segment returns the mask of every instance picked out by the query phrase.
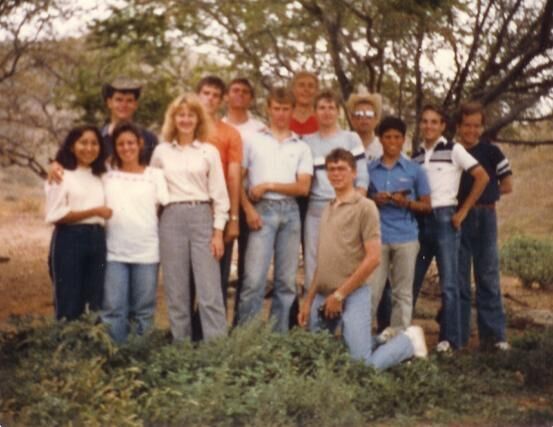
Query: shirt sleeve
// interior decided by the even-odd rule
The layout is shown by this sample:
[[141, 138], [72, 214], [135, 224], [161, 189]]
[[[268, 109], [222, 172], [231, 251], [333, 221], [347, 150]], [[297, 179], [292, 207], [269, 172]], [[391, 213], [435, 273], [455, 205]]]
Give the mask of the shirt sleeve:
[[356, 161], [356, 170], [357, 172], [355, 180], [355, 187], [364, 189], [368, 189], [369, 185], [369, 179], [370, 179], [367, 166], [367, 161], [364, 148], [361, 139], [358, 134], [352, 132], [351, 145], [350, 151], [353, 155]]
[[453, 146], [452, 155], [452, 160], [455, 165], [461, 168], [465, 171], [469, 171], [475, 167], [479, 164], [475, 158], [467, 152], [465, 148], [459, 143], [455, 143]]
[[493, 156], [494, 164], [496, 168], [496, 173], [497, 177], [500, 181], [507, 176], [512, 175], [512, 171], [511, 166], [509, 160], [505, 156], [501, 149], [495, 145], [490, 144], [490, 149], [494, 151], [492, 151]]
[[362, 217], [360, 222], [362, 227], [361, 232], [362, 241], [365, 242], [378, 239], [379, 241], [381, 237], [380, 230], [380, 226], [378, 209], [375, 203], [365, 198], [366, 202], [362, 211]]
[[208, 188], [209, 196], [213, 203], [214, 228], [221, 230], [223, 230], [228, 219], [228, 213], [230, 208], [230, 204], [221, 161], [220, 156], [216, 149], [211, 146], [207, 146], [209, 149], [209, 161], [210, 165], [208, 177]]
[[154, 149], [150, 162], [150, 166], [158, 168], [162, 168], [163, 165], [161, 157], [161, 153], [162, 149], [161, 145], [157, 145]]
[[45, 184], [46, 202], [46, 222], [53, 224], [60, 220], [64, 217], [71, 211], [68, 200], [67, 181], [67, 176], [65, 176], [63, 181], [59, 184]]
[[299, 175], [306, 174], [312, 176], [314, 171], [313, 160], [311, 150], [308, 145], [304, 141], [297, 142], [302, 145], [302, 152], [299, 159], [297, 174]]
[[415, 189], [417, 198], [423, 196], [429, 196], [431, 193], [430, 185], [429, 184], [428, 177], [424, 169], [418, 163], [412, 162], [416, 167], [415, 185]]
[[168, 189], [164, 174], [162, 170], [153, 167], [152, 172], [154, 179], [154, 183], [156, 191], [156, 203], [163, 206], [167, 205], [169, 202], [169, 196]]

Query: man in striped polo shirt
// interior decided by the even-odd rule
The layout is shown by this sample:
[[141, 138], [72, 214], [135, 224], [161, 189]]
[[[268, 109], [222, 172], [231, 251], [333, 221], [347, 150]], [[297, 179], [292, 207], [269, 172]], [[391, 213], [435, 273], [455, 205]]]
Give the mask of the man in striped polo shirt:
[[315, 115], [319, 124], [319, 131], [305, 137], [304, 140], [311, 149], [314, 165], [314, 176], [309, 196], [309, 200], [304, 229], [304, 238], [305, 252], [304, 256], [305, 274], [304, 289], [309, 290], [316, 266], [316, 258], [319, 236], [319, 226], [323, 209], [335, 196], [335, 192], [328, 178], [325, 167], [325, 158], [334, 148], [342, 148], [352, 153], [356, 161], [357, 172], [354, 184], [356, 189], [361, 195], [366, 195], [369, 179], [363, 145], [359, 136], [354, 132], [344, 130], [339, 127], [338, 120], [340, 109], [340, 100], [336, 94], [329, 90], [323, 90], [316, 97], [314, 103]]
[[[447, 140], [443, 135], [446, 127], [446, 115], [436, 107], [428, 105], [423, 108], [420, 125], [423, 141], [420, 148], [414, 154], [413, 159], [422, 165], [427, 174], [431, 190], [431, 214], [420, 217], [419, 228], [420, 248], [416, 263], [413, 290], [413, 304], [415, 304], [427, 270], [435, 255], [436, 258], [442, 295], [442, 309], [439, 317], [440, 325], [439, 341], [436, 351], [445, 352], [461, 347], [460, 312], [460, 305], [458, 279], [458, 259], [460, 239], [460, 227], [467, 214], [483, 191], [489, 179], [483, 167], [460, 145]], [[464, 202], [458, 206], [457, 197], [461, 175], [465, 171], [473, 177], [474, 182]]]
[[[485, 119], [482, 104], [470, 102], [461, 106], [457, 132], [460, 142], [471, 155], [475, 157], [488, 173], [490, 180], [484, 191], [468, 214], [461, 228], [461, 242], [459, 258], [460, 297], [461, 315], [461, 345], [467, 345], [470, 335], [471, 301], [471, 262], [474, 269], [478, 331], [481, 346], [491, 345], [500, 350], [508, 350], [510, 346], [506, 339], [505, 326], [505, 316], [501, 298], [497, 236], [497, 220], [495, 205], [501, 195], [510, 193], [512, 189], [512, 171], [508, 160], [497, 146], [487, 141], [480, 141]], [[459, 203], [463, 202], [469, 193], [473, 180], [471, 175], [463, 173], [458, 196]]]

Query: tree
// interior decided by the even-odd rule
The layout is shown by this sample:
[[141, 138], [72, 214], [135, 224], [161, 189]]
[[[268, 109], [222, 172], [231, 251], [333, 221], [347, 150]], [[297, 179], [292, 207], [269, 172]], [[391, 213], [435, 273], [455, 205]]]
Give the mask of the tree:
[[57, 77], [51, 66], [54, 60], [58, 60], [59, 55], [57, 51], [52, 56], [51, 45], [46, 41], [52, 38], [52, 19], [69, 14], [60, 1], [48, 0], [40, 2], [25, 0], [6, 0], [0, 4], [0, 96], [0, 165], [17, 165], [27, 167], [40, 176], [44, 176], [43, 158], [47, 155], [49, 144], [60, 139], [59, 130], [63, 126], [61, 116], [57, 117], [54, 102], [54, 93], [50, 88], [55, 85]]
[[[402, 113], [410, 122], [416, 122], [424, 102], [435, 102], [454, 115], [463, 100], [469, 99], [481, 101], [491, 111], [487, 135], [501, 140], [500, 132], [512, 124], [521, 121], [538, 121], [551, 117], [553, 110], [551, 103], [553, 42], [552, 32], [553, 0], [375, 0], [370, 2], [359, 0], [263, 0], [237, 1], [192, 0], [185, 2], [170, 0], [145, 1], [129, 0], [128, 7], [141, 16], [146, 8], [153, 8], [164, 17], [163, 31], [173, 31], [175, 39], [189, 39], [195, 45], [210, 44], [221, 63], [254, 79], [259, 85], [267, 87], [276, 81], [287, 79], [296, 69], [307, 68], [317, 72], [326, 82], [335, 84], [345, 99], [362, 83], [370, 91], [381, 91], [389, 103], [389, 109]], [[439, 56], [452, 58], [448, 62], [438, 61]]]

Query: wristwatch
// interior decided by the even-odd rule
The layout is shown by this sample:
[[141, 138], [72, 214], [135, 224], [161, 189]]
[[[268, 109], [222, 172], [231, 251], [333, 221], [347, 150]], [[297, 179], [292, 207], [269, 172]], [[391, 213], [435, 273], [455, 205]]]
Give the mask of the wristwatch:
[[333, 295], [339, 303], [343, 302], [344, 298], [343, 294], [336, 290], [333, 294]]

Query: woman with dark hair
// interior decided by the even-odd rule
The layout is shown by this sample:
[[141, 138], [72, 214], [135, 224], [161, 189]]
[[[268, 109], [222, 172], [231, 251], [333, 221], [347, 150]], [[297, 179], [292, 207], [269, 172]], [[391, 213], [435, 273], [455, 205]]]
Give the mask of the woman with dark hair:
[[105, 204], [103, 187], [100, 176], [105, 170], [105, 158], [101, 135], [96, 127], [85, 125], [71, 130], [56, 155], [56, 161], [66, 170], [63, 181], [58, 184], [46, 184], [46, 221], [55, 225], [50, 247], [49, 260], [50, 273], [55, 289], [55, 313], [57, 319], [73, 320], [80, 316], [85, 310], [87, 303], [90, 310], [99, 310], [102, 302], [106, 249], [104, 227], [104, 223], [111, 215], [111, 210]]
[[107, 260], [102, 311], [102, 321], [109, 325], [111, 337], [118, 343], [126, 341], [130, 330], [130, 320], [136, 321], [136, 333], [143, 336], [153, 325], [159, 262], [158, 207], [167, 203], [168, 197], [167, 187], [162, 170], [145, 166], [143, 159], [144, 142], [139, 128], [129, 122], [122, 122], [115, 127], [112, 136], [113, 145], [112, 163], [113, 169], [102, 176], [107, 205], [113, 210], [113, 214], [106, 224]]

